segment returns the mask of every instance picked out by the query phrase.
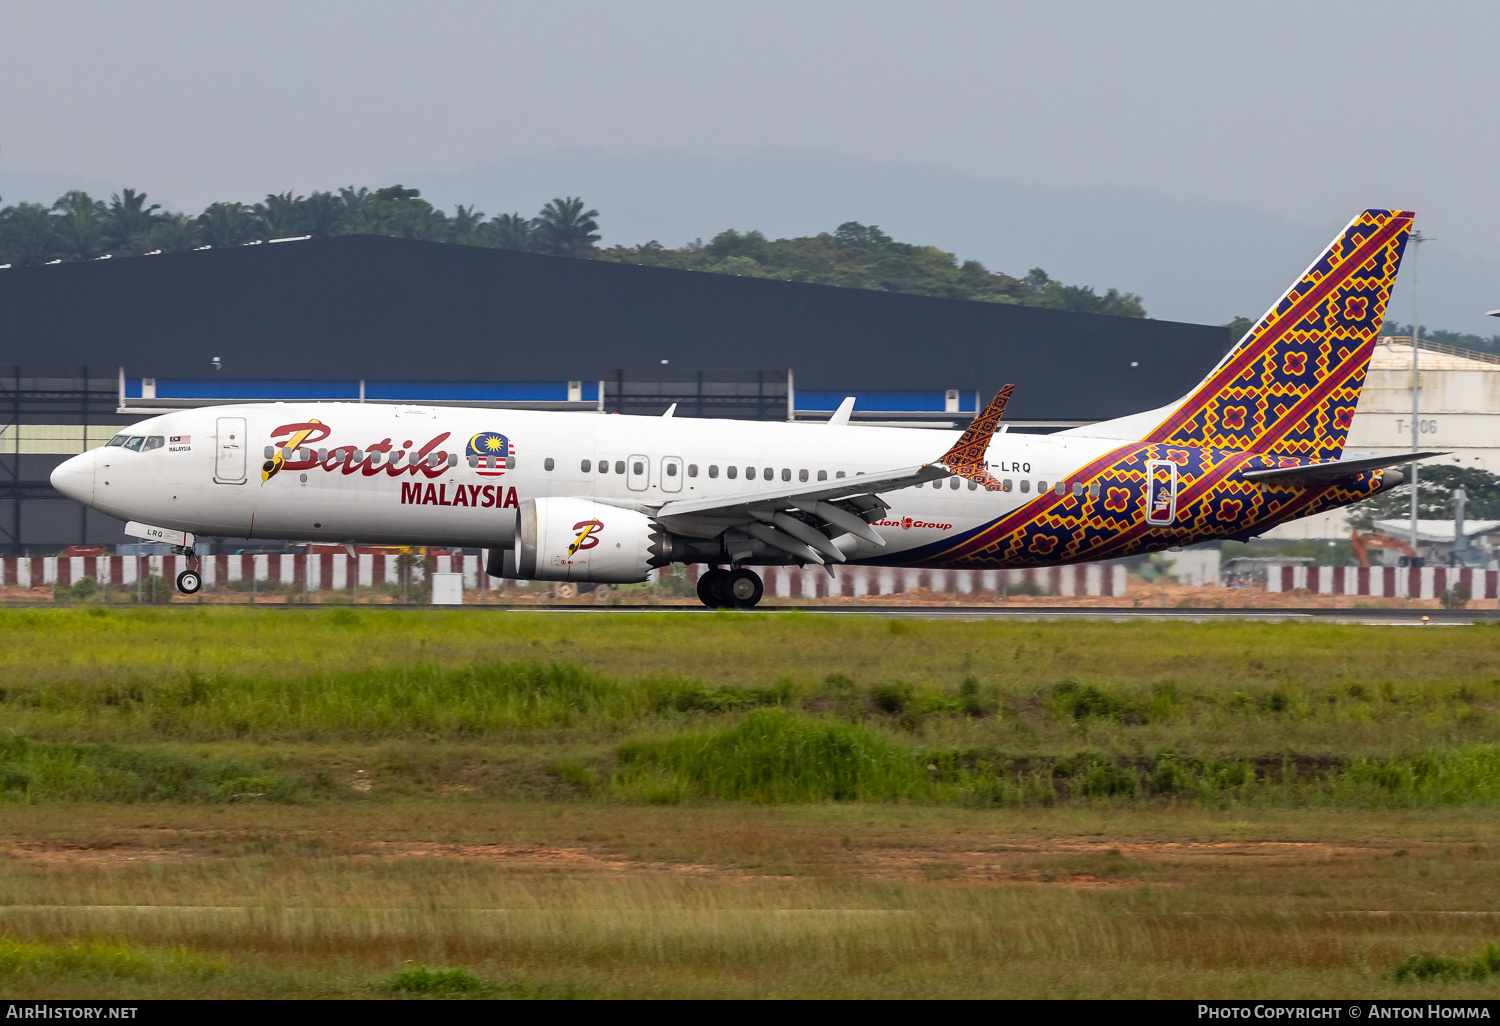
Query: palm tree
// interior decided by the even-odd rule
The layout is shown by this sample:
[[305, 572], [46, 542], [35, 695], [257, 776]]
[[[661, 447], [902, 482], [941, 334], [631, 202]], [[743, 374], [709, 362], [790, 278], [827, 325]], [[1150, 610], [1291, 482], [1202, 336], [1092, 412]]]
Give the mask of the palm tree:
[[337, 233], [347, 215], [347, 208], [342, 198], [326, 191], [321, 192], [315, 191], [309, 195], [303, 203], [303, 231], [316, 237], [326, 237]]
[[368, 188], [362, 187], [358, 189], [349, 186], [339, 189], [340, 199], [343, 205], [343, 214], [341, 221], [345, 230], [350, 231], [353, 224], [362, 220], [368, 206], [374, 198]]
[[73, 189], [57, 200], [53, 207], [59, 216], [53, 225], [57, 251], [63, 259], [72, 261], [92, 259], [104, 253], [106, 244], [105, 229], [106, 210], [102, 203], [94, 200], [83, 191]]
[[0, 261], [26, 266], [45, 263], [57, 256], [57, 244], [54, 232], [56, 217], [49, 208], [37, 203], [20, 203], [0, 211]]
[[148, 242], [151, 230], [162, 218], [155, 212], [161, 209], [159, 204], [146, 205], [146, 194], [127, 187], [123, 192], [114, 194], [110, 202], [104, 228], [108, 249], [123, 255], [137, 255], [151, 248]]
[[455, 205], [454, 214], [447, 222], [448, 234], [448, 241], [459, 244], [472, 245], [484, 245], [484, 239], [482, 232], [485, 217], [484, 213], [476, 210], [474, 206]]
[[528, 252], [537, 249], [537, 241], [534, 221], [517, 213], [498, 215], [484, 226], [487, 244], [500, 249]]
[[200, 245], [200, 235], [197, 222], [186, 214], [169, 214], [160, 218], [158, 223], [153, 229], [144, 244], [147, 252], [156, 251], [170, 253], [190, 251]]
[[257, 225], [251, 209], [240, 202], [219, 202], [210, 205], [196, 220], [204, 244], [215, 247], [229, 247], [242, 245], [254, 239]]
[[600, 239], [597, 222], [593, 219], [600, 215], [598, 210], [586, 210], [580, 197], [555, 198], [543, 207], [535, 222], [535, 232], [542, 250], [550, 254], [564, 256], [593, 256], [595, 243]]
[[282, 194], [268, 194], [264, 203], [255, 205], [254, 212], [261, 225], [266, 238], [282, 238], [304, 234], [304, 198], [287, 191]]

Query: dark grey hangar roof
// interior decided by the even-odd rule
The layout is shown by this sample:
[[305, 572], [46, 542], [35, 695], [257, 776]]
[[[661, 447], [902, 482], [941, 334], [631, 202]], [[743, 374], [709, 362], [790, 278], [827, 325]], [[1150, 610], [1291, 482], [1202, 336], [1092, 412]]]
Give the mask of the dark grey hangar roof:
[[0, 269], [0, 363], [124, 367], [131, 378], [224, 380], [585, 381], [614, 378], [620, 368], [737, 368], [793, 370], [797, 391], [961, 389], [987, 398], [1004, 382], [1018, 385], [1008, 418], [1092, 421], [1159, 406], [1189, 391], [1231, 344], [1225, 328], [1155, 320], [1120, 318], [545, 256], [373, 236], [345, 236], [130, 258]]

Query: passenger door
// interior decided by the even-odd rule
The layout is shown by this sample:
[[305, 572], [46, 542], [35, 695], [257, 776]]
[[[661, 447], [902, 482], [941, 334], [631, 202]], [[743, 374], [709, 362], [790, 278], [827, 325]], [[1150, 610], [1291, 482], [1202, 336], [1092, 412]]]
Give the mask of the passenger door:
[[246, 479], [247, 452], [246, 419], [242, 417], [218, 417], [217, 421], [216, 442], [216, 456], [214, 477], [215, 483], [234, 484], [244, 484]]

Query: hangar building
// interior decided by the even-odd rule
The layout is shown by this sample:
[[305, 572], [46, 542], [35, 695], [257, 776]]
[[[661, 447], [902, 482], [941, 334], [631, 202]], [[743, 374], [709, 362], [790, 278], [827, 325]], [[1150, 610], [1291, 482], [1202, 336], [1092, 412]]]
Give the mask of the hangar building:
[[0, 270], [0, 554], [44, 553], [68, 544], [122, 542], [117, 523], [62, 499], [47, 482], [60, 460], [101, 443], [123, 426], [160, 410], [235, 401], [304, 399], [464, 403], [489, 406], [658, 414], [675, 401], [678, 416], [825, 419], [846, 395], [856, 396], [856, 421], [961, 427], [1004, 382], [1018, 386], [1007, 417], [1013, 429], [1051, 430], [1123, 415], [1171, 402], [1196, 384], [1233, 341], [1222, 327], [1104, 316], [565, 258], [374, 236], [346, 236]]

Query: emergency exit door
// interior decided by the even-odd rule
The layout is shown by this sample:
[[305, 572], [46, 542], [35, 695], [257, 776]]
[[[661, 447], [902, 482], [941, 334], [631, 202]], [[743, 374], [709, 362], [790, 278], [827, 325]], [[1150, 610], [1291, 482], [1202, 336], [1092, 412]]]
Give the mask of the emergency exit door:
[[644, 490], [649, 486], [650, 478], [650, 460], [645, 455], [631, 455], [627, 462], [627, 488], [638, 491]]

